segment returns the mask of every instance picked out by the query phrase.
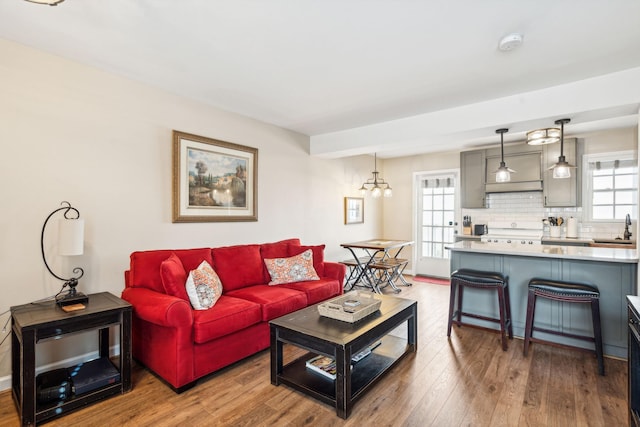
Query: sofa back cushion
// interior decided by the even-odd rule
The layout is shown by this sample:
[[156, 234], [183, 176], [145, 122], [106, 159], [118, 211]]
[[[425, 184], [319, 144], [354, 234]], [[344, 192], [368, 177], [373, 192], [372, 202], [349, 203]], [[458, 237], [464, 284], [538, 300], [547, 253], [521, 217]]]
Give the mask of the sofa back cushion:
[[217, 273], [222, 283], [225, 292], [228, 291], [258, 284], [264, 284], [263, 264], [260, 252], [260, 245], [254, 244], [249, 245], [243, 245], [215, 248], [211, 250], [213, 261], [213, 268]]
[[197, 268], [204, 259], [212, 266], [211, 252], [211, 248], [199, 248], [197, 249], [161, 250], [141, 251], [133, 252], [130, 256], [130, 270], [129, 270], [127, 287], [140, 287], [147, 288], [162, 293], [166, 293], [162, 282], [161, 273], [161, 263], [166, 260], [174, 253], [181, 261], [185, 271], [189, 271]]

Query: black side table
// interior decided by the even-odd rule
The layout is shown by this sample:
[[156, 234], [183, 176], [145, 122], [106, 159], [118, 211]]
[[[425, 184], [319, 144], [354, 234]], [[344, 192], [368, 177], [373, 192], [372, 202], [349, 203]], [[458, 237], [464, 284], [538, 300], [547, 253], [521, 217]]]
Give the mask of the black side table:
[[[32, 425], [58, 417], [113, 395], [122, 394], [131, 390], [131, 330], [132, 308], [129, 303], [107, 292], [89, 295], [89, 300], [85, 309], [67, 313], [57, 306], [54, 301], [28, 304], [11, 307], [12, 333], [12, 395], [20, 415], [22, 425]], [[99, 357], [109, 357], [110, 338], [108, 329], [113, 326], [119, 326], [120, 351], [118, 367], [121, 380], [84, 394], [72, 397], [68, 400], [48, 403], [38, 403], [36, 397], [36, 383], [35, 366], [37, 343], [51, 339], [63, 338], [67, 334], [93, 330], [98, 330], [98, 345]]]

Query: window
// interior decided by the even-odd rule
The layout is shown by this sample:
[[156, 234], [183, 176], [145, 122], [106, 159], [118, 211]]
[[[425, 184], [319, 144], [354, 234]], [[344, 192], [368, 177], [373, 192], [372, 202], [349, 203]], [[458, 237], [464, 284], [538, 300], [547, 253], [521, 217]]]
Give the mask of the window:
[[588, 219], [592, 221], [601, 221], [624, 220], [628, 213], [635, 220], [638, 195], [638, 171], [637, 160], [632, 152], [623, 152], [621, 153], [614, 153], [584, 156], [586, 190], [584, 205]]

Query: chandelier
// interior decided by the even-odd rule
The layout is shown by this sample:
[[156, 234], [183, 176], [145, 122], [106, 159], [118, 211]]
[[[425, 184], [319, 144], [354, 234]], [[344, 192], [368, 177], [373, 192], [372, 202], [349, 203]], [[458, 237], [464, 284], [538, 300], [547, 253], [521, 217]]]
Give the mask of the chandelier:
[[366, 180], [362, 185], [359, 190], [361, 195], [364, 196], [369, 189], [373, 198], [379, 198], [382, 194], [385, 197], [392, 197], [392, 190], [390, 186], [383, 178], [379, 177], [379, 173], [377, 170], [377, 155], [378, 154], [374, 153], [374, 166], [373, 177]]

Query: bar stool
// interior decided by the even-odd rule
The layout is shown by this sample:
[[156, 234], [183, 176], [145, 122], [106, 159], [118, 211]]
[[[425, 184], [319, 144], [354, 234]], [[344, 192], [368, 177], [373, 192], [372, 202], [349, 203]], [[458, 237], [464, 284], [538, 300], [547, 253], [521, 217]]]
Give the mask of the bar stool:
[[[466, 324], [461, 321], [461, 316], [465, 316], [498, 323], [500, 324], [501, 337], [502, 341], [502, 349], [507, 351], [507, 343], [506, 332], [508, 331], [509, 339], [513, 339], [513, 334], [509, 293], [508, 282], [508, 278], [500, 273], [474, 270], [470, 269], [459, 269], [451, 274], [449, 318], [448, 323], [447, 336], [450, 337], [452, 325], [454, 322], [459, 326]], [[462, 311], [463, 291], [465, 287], [480, 289], [496, 290], [498, 298], [499, 318], [492, 318]], [[456, 289], [458, 296], [457, 298], [458, 302], [455, 312]]]
[[[598, 362], [599, 375], [604, 375], [604, 365], [599, 304], [600, 293], [597, 287], [591, 285], [571, 282], [534, 278], [528, 283], [528, 298], [523, 355], [527, 357], [530, 341], [545, 343], [551, 343], [548, 341], [532, 338], [532, 331], [537, 331], [589, 341], [595, 343], [595, 351]], [[537, 297], [547, 298], [551, 300], [572, 303], [588, 303], [591, 307], [593, 330], [593, 337], [535, 327], [534, 322], [535, 306]]]

